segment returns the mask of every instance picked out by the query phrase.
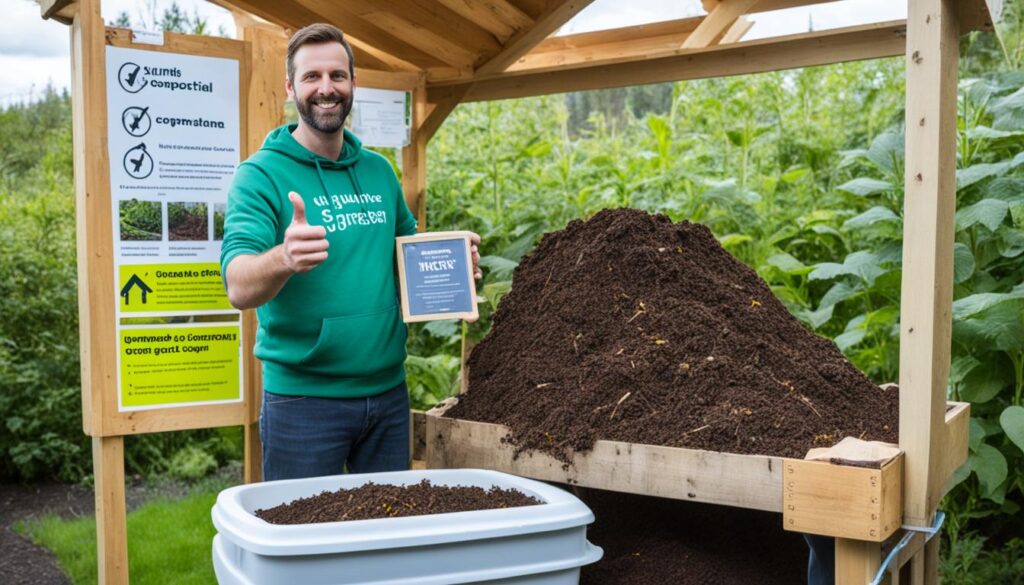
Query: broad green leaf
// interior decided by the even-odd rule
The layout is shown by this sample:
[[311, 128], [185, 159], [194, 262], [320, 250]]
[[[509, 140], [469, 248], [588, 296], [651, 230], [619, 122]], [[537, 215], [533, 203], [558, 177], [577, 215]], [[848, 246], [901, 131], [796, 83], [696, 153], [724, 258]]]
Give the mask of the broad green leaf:
[[991, 231], [996, 231], [1009, 212], [1009, 206], [1006, 201], [995, 199], [984, 199], [974, 204], [958, 210], [956, 214], [957, 230], [963, 230], [969, 228], [978, 223], [985, 226]]
[[985, 338], [989, 340], [989, 347], [995, 350], [1008, 352], [1019, 351], [1024, 345], [1024, 307], [1020, 301], [999, 304], [986, 312], [981, 320], [984, 327]]
[[1016, 405], [1011, 405], [1004, 410], [1000, 416], [1000, 423], [1008, 438], [1020, 449], [1024, 452], [1024, 407]]
[[449, 338], [459, 334], [459, 320], [455, 319], [447, 319], [445, 320], [431, 321], [424, 326], [424, 330], [436, 337], [443, 338]]
[[1024, 202], [1016, 202], [1009, 205], [1009, 209], [1013, 224], [1017, 228], [1024, 228]]
[[965, 319], [1002, 303], [1022, 299], [1024, 299], [1024, 286], [1019, 286], [1007, 293], [981, 293], [972, 295], [955, 301], [952, 306], [954, 319]]
[[505, 279], [509, 278], [514, 270], [518, 266], [518, 262], [499, 256], [491, 255], [480, 257], [479, 262], [480, 266], [487, 269], [491, 277], [499, 279]]
[[955, 470], [947, 484], [947, 488], [951, 488], [957, 486], [969, 477], [972, 471], [970, 456], [966, 461]]
[[800, 312], [801, 318], [815, 330], [819, 328], [826, 323], [832, 318], [834, 310], [834, 305], [828, 305], [830, 306], [820, 307], [815, 311], [804, 310]]
[[971, 355], [962, 355], [952, 360], [949, 375], [950, 382], [954, 384], [960, 384], [967, 374], [983, 363]]
[[720, 244], [727, 249], [733, 248], [742, 244], [753, 240], [753, 237], [745, 234], [729, 234], [724, 236], [720, 240]]
[[793, 256], [785, 252], [781, 252], [771, 256], [765, 261], [767, 265], [776, 267], [786, 274], [801, 274], [809, 270], [809, 268]]
[[510, 291], [512, 287], [512, 281], [502, 281], [500, 282], [493, 282], [485, 285], [481, 292], [489, 304], [496, 309], [498, 306], [502, 297]]
[[810, 171], [807, 167], [798, 167], [785, 173], [781, 177], [782, 181], [789, 183], [794, 183], [805, 177]]
[[958, 242], [954, 244], [954, 282], [958, 284], [968, 280], [973, 274], [975, 270], [975, 259], [969, 247], [962, 243]]
[[972, 416], [969, 422], [969, 450], [973, 452], [977, 450], [983, 442], [986, 435], [986, 432], [978, 417], [974, 417]]
[[885, 207], [879, 206], [875, 206], [861, 214], [844, 222], [843, 229], [855, 229], [870, 226], [878, 222], [891, 221], [899, 221], [899, 217], [892, 211]]
[[998, 178], [987, 184], [984, 191], [986, 198], [1003, 200], [1009, 203], [1024, 202], [1024, 179], [1011, 176], [1004, 176]]
[[872, 142], [867, 153], [867, 157], [881, 169], [887, 172], [892, 173], [896, 172], [897, 167], [902, 167], [902, 163], [905, 151], [903, 134], [887, 132], [877, 136]]
[[854, 329], [854, 330], [846, 332], [836, 337], [834, 340], [837, 346], [841, 351], [845, 351], [861, 342], [866, 337], [866, 330], [862, 329]]
[[848, 299], [857, 294], [861, 289], [861, 285], [851, 285], [844, 281], [840, 281], [831, 287], [822, 298], [820, 302], [819, 308], [832, 307], [838, 303]]
[[1008, 170], [1010, 166], [1008, 162], [1001, 162], [999, 163], [984, 163], [978, 164], [962, 169], [956, 170], [956, 177], [957, 189], [963, 189], [990, 177], [1002, 175]]
[[530, 145], [523, 150], [523, 154], [528, 157], [535, 158], [546, 157], [552, 150], [553, 145], [550, 141], [544, 140], [543, 141], [539, 141]]
[[1000, 368], [983, 367], [974, 369], [965, 376], [963, 381], [960, 385], [960, 395], [963, 400], [976, 404], [981, 404], [992, 400], [1008, 384]]
[[858, 196], [869, 196], [894, 189], [891, 183], [876, 179], [863, 177], [857, 178], [840, 185], [837, 189]]
[[808, 275], [809, 280], [827, 280], [844, 275], [856, 275], [870, 285], [881, 275], [887, 271], [879, 265], [877, 256], [867, 251], [858, 251], [847, 256], [842, 264], [832, 263], [822, 263], [815, 265], [815, 270]]
[[998, 232], [998, 249], [1001, 256], [1005, 258], [1015, 258], [1024, 252], [1024, 230], [1009, 228], [1001, 228]]
[[1014, 132], [1002, 130], [996, 130], [986, 126], [977, 126], [967, 131], [967, 137], [974, 140], [981, 139], [994, 140], [1009, 137], [1017, 136], [1023, 133], [1019, 132]]
[[999, 486], [1006, 478], [1008, 474], [1007, 460], [999, 450], [986, 443], [981, 443], [975, 452], [971, 454], [973, 471], [977, 474], [981, 488], [983, 497], [991, 497]]

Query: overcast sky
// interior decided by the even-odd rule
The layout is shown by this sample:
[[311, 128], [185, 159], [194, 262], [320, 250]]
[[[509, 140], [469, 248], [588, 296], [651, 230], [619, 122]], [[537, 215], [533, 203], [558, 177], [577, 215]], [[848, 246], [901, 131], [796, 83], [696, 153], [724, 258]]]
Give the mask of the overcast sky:
[[[70, 82], [69, 28], [57, 22], [41, 20], [38, 5], [32, 0], [1, 0], [5, 9], [4, 18], [0, 19], [0, 106], [26, 100], [50, 83], [59, 88], [68, 87]], [[754, 15], [755, 25], [744, 38], [749, 39], [807, 31], [811, 27], [816, 30], [906, 18], [906, 3], [889, 0], [845, 0], [841, 2]], [[591, 5], [563, 27], [561, 34], [569, 34], [693, 16], [704, 14], [699, 0], [595, 0]], [[151, 23], [153, 14], [160, 14], [173, 0], [101, 0], [104, 20], [113, 21], [122, 12], [128, 12], [134, 22], [141, 20]], [[189, 15], [196, 13], [207, 20], [213, 30], [223, 27], [229, 34], [234, 35], [234, 22], [227, 11], [203, 0], [176, 0]]]

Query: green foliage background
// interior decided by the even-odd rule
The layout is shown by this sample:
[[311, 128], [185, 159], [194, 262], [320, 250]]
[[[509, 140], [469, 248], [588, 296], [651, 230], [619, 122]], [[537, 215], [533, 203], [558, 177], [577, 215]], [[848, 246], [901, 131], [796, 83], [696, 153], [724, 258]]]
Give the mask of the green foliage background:
[[[816, 332], [834, 339], [851, 360], [879, 383], [898, 380], [903, 177], [903, 60], [890, 59], [768, 74], [459, 106], [429, 146], [429, 229], [473, 229], [482, 235], [485, 304], [480, 322], [467, 326], [445, 321], [414, 327], [409, 344], [409, 385], [415, 406], [427, 408], [457, 388], [460, 340], [485, 336], [492, 309], [509, 289], [512, 270], [544, 233], [607, 207], [632, 206], [708, 225], [728, 250], [758, 271], [792, 312]], [[978, 574], [979, 548], [985, 540], [1014, 554], [986, 560], [986, 574], [1012, 573], [1023, 562], [1024, 446], [1024, 102], [1020, 2], [1010, 2], [1000, 35], [973, 33], [963, 38], [959, 108], [953, 359], [949, 383], [949, 398], [972, 402], [970, 457], [947, 500], [949, 549], [943, 571], [952, 578]], [[76, 269], [69, 97], [49, 90], [39, 101], [0, 110], [0, 376], [0, 479], [87, 479], [91, 469], [89, 443], [81, 431]], [[238, 428], [133, 436], [125, 447], [129, 473], [198, 477], [241, 452]], [[185, 14], [170, 19], [194, 27]]]

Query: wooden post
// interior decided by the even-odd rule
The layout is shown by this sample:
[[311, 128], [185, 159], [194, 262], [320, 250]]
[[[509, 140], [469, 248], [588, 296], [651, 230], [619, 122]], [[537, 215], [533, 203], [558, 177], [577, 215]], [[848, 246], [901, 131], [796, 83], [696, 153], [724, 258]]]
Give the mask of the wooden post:
[[[278, 28], [260, 24], [254, 24], [241, 28], [242, 40], [247, 42], [250, 54], [251, 74], [247, 101], [248, 131], [245, 147], [246, 156], [250, 156], [258, 150], [269, 132], [285, 122], [284, 105], [287, 98], [285, 87], [285, 65], [287, 41], [284, 31]], [[245, 375], [245, 395], [248, 406], [246, 422], [243, 427], [244, 443], [244, 482], [257, 483], [262, 477], [262, 454], [258, 425], [262, 394], [262, 374], [260, 361], [252, 354], [258, 321], [254, 310], [245, 310], [243, 314], [243, 356]]]
[[[957, 83], [959, 28], [954, 0], [912, 0], [908, 8], [906, 55], [906, 154], [903, 271], [900, 334], [900, 445], [906, 454], [904, 524], [925, 526], [931, 523], [944, 487], [938, 475], [944, 466], [943, 422], [950, 355], [955, 194]], [[936, 556], [939, 538], [935, 538], [912, 560], [913, 583], [937, 583], [937, 566], [924, 560]]]
[[835, 548], [836, 576], [835, 585], [864, 585], [873, 579], [881, 563], [881, 545], [878, 543], [847, 539], [837, 537]]
[[124, 462], [124, 437], [92, 437], [97, 534], [97, 554], [99, 583], [106, 585], [127, 585], [129, 581], [127, 546]]
[[420, 130], [427, 115], [428, 108], [426, 100], [425, 80], [421, 79], [412, 92], [412, 118], [410, 144], [402, 149], [402, 185], [405, 195], [407, 204], [417, 219], [418, 232], [426, 232], [426, 147], [431, 135]]
[[99, 0], [81, 0], [73, 14], [71, 27], [74, 165], [77, 217], [83, 427], [86, 433], [92, 434], [96, 528], [98, 582], [102, 585], [126, 585], [129, 581], [124, 474], [124, 436], [100, 437], [105, 414], [111, 407], [105, 401], [116, 400], [116, 376], [111, 360], [94, 359], [96, 352], [117, 351], [108, 344], [114, 337], [113, 255], [110, 217], [105, 213], [110, 206], [109, 168], [106, 164], [88, 165], [88, 153], [107, 152], [106, 132], [89, 129], [88, 123], [105, 129], [107, 122], [104, 29]]

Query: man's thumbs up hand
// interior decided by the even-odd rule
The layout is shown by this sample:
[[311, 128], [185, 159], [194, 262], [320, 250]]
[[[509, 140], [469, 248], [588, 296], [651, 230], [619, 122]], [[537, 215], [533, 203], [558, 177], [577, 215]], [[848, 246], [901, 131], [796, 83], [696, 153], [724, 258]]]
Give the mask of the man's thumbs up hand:
[[294, 191], [289, 193], [288, 197], [293, 207], [293, 218], [285, 232], [282, 246], [284, 262], [288, 269], [295, 273], [308, 272], [326, 260], [329, 244], [326, 238], [326, 229], [321, 226], [310, 226], [307, 221], [304, 201], [300, 195]]

